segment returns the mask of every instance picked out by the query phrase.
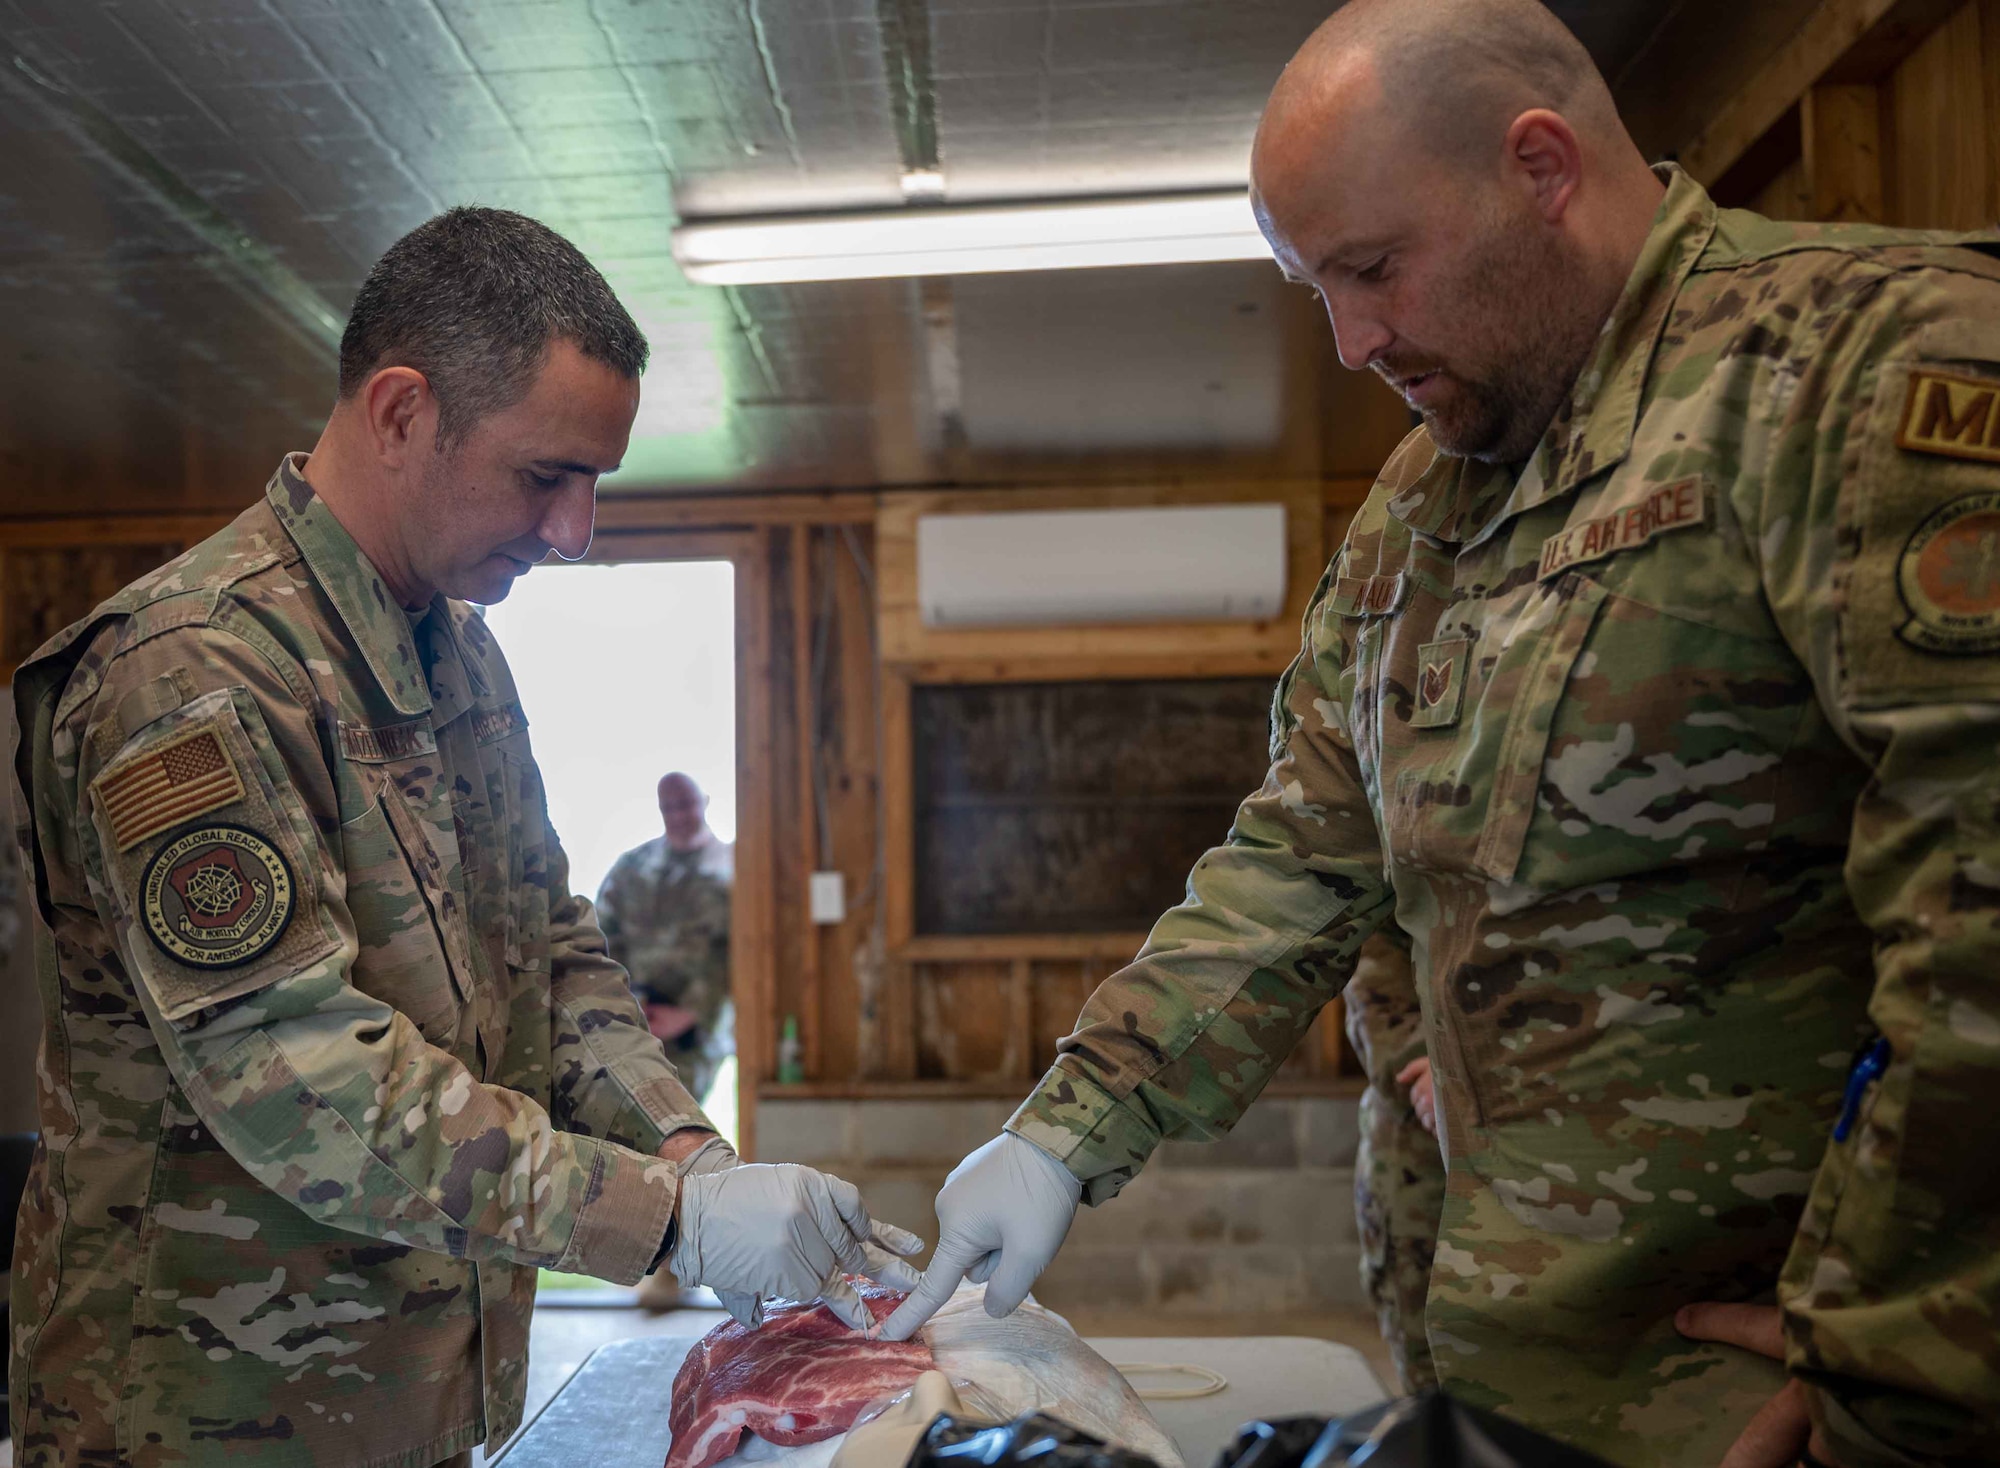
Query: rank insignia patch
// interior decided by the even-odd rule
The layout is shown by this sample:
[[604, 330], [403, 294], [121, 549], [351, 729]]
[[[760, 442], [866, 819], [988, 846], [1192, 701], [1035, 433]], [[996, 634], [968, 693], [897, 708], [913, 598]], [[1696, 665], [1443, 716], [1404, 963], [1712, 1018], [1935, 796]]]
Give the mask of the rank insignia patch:
[[1415, 728], [1440, 728], [1452, 726], [1458, 719], [1465, 689], [1465, 669], [1471, 644], [1466, 638], [1454, 638], [1423, 644], [1418, 651], [1416, 702], [1409, 724]]
[[1897, 568], [1898, 591], [1912, 618], [1897, 631], [1906, 643], [1926, 651], [1951, 654], [1980, 654], [2000, 651], [2000, 491], [1986, 491], [1959, 497], [1934, 512], [1915, 531], [1901, 553]]
[[244, 798], [245, 789], [218, 733], [211, 727], [200, 727], [147, 751], [144, 755], [99, 777], [96, 787], [117, 850], [124, 851], [149, 836]]
[[2000, 464], [2000, 410], [1996, 410], [1996, 399], [2000, 399], [2000, 381], [1918, 369], [1911, 373], [1904, 409], [1895, 440], [1903, 450]]
[[291, 920], [296, 900], [293, 871], [280, 851], [262, 836], [243, 827], [217, 824], [189, 831], [168, 842], [145, 866], [139, 886], [139, 903], [146, 934], [163, 953], [186, 967], [208, 970], [235, 968], [253, 961], [278, 944]]

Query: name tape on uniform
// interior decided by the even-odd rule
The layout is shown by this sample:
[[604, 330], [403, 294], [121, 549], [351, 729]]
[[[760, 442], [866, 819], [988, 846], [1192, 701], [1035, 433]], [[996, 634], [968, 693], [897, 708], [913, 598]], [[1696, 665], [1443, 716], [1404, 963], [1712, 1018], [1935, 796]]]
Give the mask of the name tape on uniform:
[[244, 785], [216, 730], [200, 726], [99, 777], [94, 787], [108, 822], [116, 850], [123, 851], [154, 834], [244, 798]]
[[1380, 616], [1396, 611], [1403, 601], [1407, 583], [1405, 575], [1398, 573], [1365, 577], [1338, 576], [1334, 586], [1330, 605], [1338, 614], [1348, 616]]
[[1574, 566], [1646, 543], [1660, 533], [1708, 523], [1711, 505], [1698, 476], [1667, 484], [1626, 508], [1569, 527], [1544, 541], [1537, 579], [1546, 580]]
[[2000, 464], [2000, 382], [1987, 378], [1978, 378], [1920, 368], [1912, 370], [1904, 409], [1895, 440], [1899, 448], [1909, 451]]

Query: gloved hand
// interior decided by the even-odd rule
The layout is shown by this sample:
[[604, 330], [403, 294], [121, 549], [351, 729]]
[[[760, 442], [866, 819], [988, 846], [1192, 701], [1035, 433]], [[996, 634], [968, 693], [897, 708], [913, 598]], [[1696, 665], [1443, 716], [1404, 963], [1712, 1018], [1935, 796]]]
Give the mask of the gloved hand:
[[[678, 1175], [683, 1179], [690, 1175], [722, 1171], [739, 1165], [739, 1158], [732, 1145], [719, 1135], [715, 1135], [678, 1164]], [[761, 1321], [761, 1305], [756, 1295], [750, 1292], [717, 1290], [718, 1298], [724, 1309], [747, 1327], [753, 1328]]]
[[1002, 1317], [1016, 1310], [1065, 1240], [1080, 1199], [1081, 1184], [1057, 1158], [1012, 1133], [1005, 1133], [968, 1155], [949, 1176], [935, 1203], [941, 1238], [931, 1264], [912, 1293], [872, 1334], [887, 1340], [906, 1340], [948, 1300], [963, 1278], [986, 1283], [985, 1308], [990, 1317]]
[[872, 1323], [867, 1307], [843, 1275], [855, 1272], [893, 1289], [912, 1289], [920, 1282], [915, 1269], [894, 1256], [920, 1252], [924, 1241], [905, 1230], [871, 1220], [856, 1188], [840, 1179], [795, 1164], [743, 1165], [730, 1158], [708, 1171], [694, 1166], [711, 1147], [707, 1144], [681, 1167], [676, 1240], [667, 1265], [684, 1285], [709, 1285], [741, 1324], [756, 1327], [764, 1298], [820, 1299], [841, 1319], [858, 1330]]
[[724, 1170], [740, 1165], [738, 1156], [731, 1144], [719, 1135], [712, 1135], [704, 1144], [677, 1165], [678, 1174], [683, 1177], [692, 1174], [705, 1174]]

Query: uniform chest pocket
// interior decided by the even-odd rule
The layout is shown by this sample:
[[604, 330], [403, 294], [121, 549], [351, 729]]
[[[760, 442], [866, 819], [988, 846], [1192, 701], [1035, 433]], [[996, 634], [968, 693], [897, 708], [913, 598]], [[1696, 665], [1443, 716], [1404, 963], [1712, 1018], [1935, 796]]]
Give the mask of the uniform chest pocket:
[[498, 896], [507, 966], [514, 971], [539, 972], [548, 969], [549, 909], [556, 880], [566, 882], [566, 870], [552, 880], [549, 857], [553, 844], [549, 839], [545, 795], [538, 770], [521, 735], [501, 747], [499, 759], [492, 761], [489, 783], [498, 785], [492, 807], [502, 827], [500, 835], [506, 847], [505, 884]]
[[455, 1041], [465, 1013], [471, 978], [453, 899], [443, 879], [442, 859], [393, 781], [385, 781], [371, 806], [340, 828], [347, 882], [347, 905], [354, 922], [359, 948], [350, 978], [355, 988], [402, 1011], [432, 1043], [448, 1047]]
[[[1521, 864], [1558, 710], [1606, 595], [1598, 584], [1573, 573], [1553, 587], [1537, 590], [1511, 624], [1489, 623], [1466, 649], [1465, 664], [1449, 675], [1461, 681], [1449, 700], [1452, 717], [1418, 728], [1426, 654], [1446, 645], [1435, 641], [1412, 651], [1401, 714], [1384, 711], [1384, 724], [1395, 723], [1394, 750], [1385, 750], [1387, 833], [1397, 860], [1418, 868], [1475, 874], [1490, 881], [1512, 882]], [[1474, 662], [1490, 666], [1482, 682], [1475, 682]], [[1432, 707], [1447, 704], [1443, 695], [1427, 700]]]

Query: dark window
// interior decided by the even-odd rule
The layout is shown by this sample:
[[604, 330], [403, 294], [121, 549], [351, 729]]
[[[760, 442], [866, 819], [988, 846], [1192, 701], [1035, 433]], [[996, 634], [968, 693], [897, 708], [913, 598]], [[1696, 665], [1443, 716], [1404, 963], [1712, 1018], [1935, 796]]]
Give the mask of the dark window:
[[1267, 762], [1270, 679], [921, 686], [913, 691], [916, 925], [922, 934], [1140, 932], [1183, 898], [1187, 873], [1202, 852], [1224, 841], [1239, 802], [1260, 785]]

